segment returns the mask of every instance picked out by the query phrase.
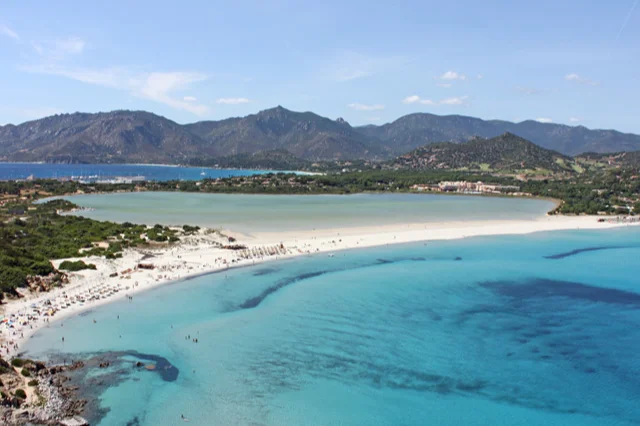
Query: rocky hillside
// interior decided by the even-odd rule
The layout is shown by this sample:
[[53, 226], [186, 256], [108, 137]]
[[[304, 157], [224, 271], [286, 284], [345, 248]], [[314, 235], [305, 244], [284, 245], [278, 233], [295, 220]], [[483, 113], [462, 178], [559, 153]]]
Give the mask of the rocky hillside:
[[206, 143], [180, 125], [163, 117], [151, 113], [139, 111], [115, 111], [107, 113], [90, 114], [80, 113], [57, 115], [15, 126], [11, 125], [0, 127], [0, 159], [11, 161], [40, 161], [70, 163], [97, 162], [156, 163], [179, 163], [193, 157], [208, 153]]
[[494, 171], [506, 171], [545, 170], [555, 172], [574, 172], [573, 159], [556, 152], [542, 148], [520, 137], [510, 133], [506, 133], [490, 139], [476, 138], [462, 144], [448, 143], [429, 144], [397, 158], [392, 164], [397, 167], [415, 169], [460, 169]]
[[424, 113], [418, 113], [401, 117], [393, 122], [380, 126], [370, 126], [358, 127], [359, 131], [368, 136], [379, 140], [390, 150], [398, 155], [427, 144], [438, 142], [463, 142], [476, 136], [491, 138], [507, 132], [515, 134], [545, 148], [554, 150], [566, 155], [574, 155], [589, 151], [597, 153], [640, 150], [640, 135], [622, 133], [614, 130], [590, 130], [583, 126], [571, 126], [539, 122], [530, 120], [518, 123], [496, 120], [483, 120], [476, 118], [456, 115], [442, 116]]
[[279, 106], [242, 118], [233, 118], [221, 121], [208, 121], [185, 125], [186, 129], [206, 141], [212, 146], [214, 156], [231, 156], [241, 154], [251, 154], [262, 151], [287, 150], [296, 157], [310, 160], [376, 158], [388, 156], [384, 147], [357, 131], [342, 119], [332, 120], [310, 112], [294, 112]]
[[582, 126], [574, 127], [528, 121], [517, 123], [496, 120], [488, 121], [462, 116], [440, 116], [429, 114], [411, 114], [383, 126], [352, 127], [342, 119], [332, 120], [310, 112], [294, 112], [279, 106], [244, 117], [181, 125], [158, 115], [141, 111], [118, 111], [94, 114], [80, 113], [57, 115], [17, 125], [0, 126], [0, 161], [36, 161], [78, 163], [100, 162], [117, 163], [158, 163], [181, 164], [231, 157], [238, 159], [266, 152], [287, 151], [295, 158], [306, 161], [341, 160], [385, 160], [431, 143], [442, 142], [464, 142], [476, 137], [491, 138], [509, 131], [540, 146], [570, 155], [588, 151], [597, 153], [640, 150], [640, 136], [609, 130], [590, 130]]

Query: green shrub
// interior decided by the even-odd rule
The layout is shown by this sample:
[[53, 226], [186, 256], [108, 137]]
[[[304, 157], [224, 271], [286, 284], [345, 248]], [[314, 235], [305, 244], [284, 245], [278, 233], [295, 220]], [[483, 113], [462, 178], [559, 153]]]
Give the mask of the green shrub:
[[33, 379], [28, 382], [28, 385], [33, 387], [38, 385], [40, 383], [37, 380]]
[[123, 246], [121, 242], [111, 242], [109, 245], [108, 250], [109, 252], [113, 252], [113, 253], [122, 251], [123, 250]]
[[20, 358], [15, 358], [11, 361], [11, 365], [18, 368], [23, 367], [26, 362], [26, 361]]
[[87, 264], [81, 260], [76, 261], [64, 261], [60, 264], [59, 269], [73, 272], [88, 269], [95, 270], [96, 268], [95, 264]]
[[200, 230], [200, 227], [198, 226], [183, 225], [183, 232], [187, 234], [191, 234]]
[[17, 389], [15, 392], [15, 396], [18, 398], [22, 399], [26, 399], [26, 392], [22, 389]]
[[25, 377], [31, 377], [31, 375], [30, 371], [24, 368], [21, 370], [21, 374]]

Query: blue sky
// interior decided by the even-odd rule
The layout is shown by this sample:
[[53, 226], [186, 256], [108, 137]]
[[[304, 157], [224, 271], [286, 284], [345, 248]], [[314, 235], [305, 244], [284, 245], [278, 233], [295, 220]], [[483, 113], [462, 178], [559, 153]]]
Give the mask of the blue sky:
[[343, 117], [354, 125], [386, 123], [408, 113], [458, 114], [515, 121], [530, 119], [640, 133], [640, 7], [637, 0], [439, 1], [244, 1], [69, 1], [3, 0], [0, 9], [0, 123], [17, 123], [60, 112], [140, 109], [155, 112], [181, 123], [245, 115], [278, 105], [301, 111], [312, 111], [332, 118]]

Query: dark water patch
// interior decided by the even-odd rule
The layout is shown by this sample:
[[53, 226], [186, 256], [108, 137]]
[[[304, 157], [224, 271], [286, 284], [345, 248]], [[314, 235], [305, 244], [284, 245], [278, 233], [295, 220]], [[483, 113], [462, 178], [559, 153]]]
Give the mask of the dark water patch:
[[253, 271], [253, 276], [263, 276], [272, 274], [280, 271], [280, 269], [278, 268], [261, 268]]
[[139, 426], [142, 424], [138, 416], [135, 416], [133, 419], [129, 420], [126, 424], [126, 426]]
[[580, 254], [580, 253], [605, 250], [618, 249], [630, 248], [630, 246], [596, 246], [594, 247], [588, 247], [574, 250], [567, 252], [546, 256], [543, 258], [556, 260]]
[[350, 270], [354, 270], [371, 267], [388, 265], [403, 261], [409, 260], [412, 258], [408, 257], [407, 258], [391, 259], [377, 259], [372, 262], [350, 266], [345, 266], [337, 268], [325, 269], [318, 271], [305, 272], [294, 276], [281, 279], [271, 286], [262, 291], [259, 295], [247, 299], [236, 308], [239, 309], [249, 309], [257, 307], [261, 303], [269, 296], [286, 287], [292, 284], [320, 276], [332, 273], [345, 272]]
[[239, 305], [239, 309], [249, 309], [257, 307], [263, 301], [272, 294], [285, 287], [297, 282], [316, 277], [332, 272], [331, 270], [322, 270], [324, 271], [310, 272], [301, 274], [297, 276], [279, 280], [276, 284], [266, 289], [257, 296], [251, 298]]
[[143, 361], [152, 361], [155, 365], [155, 369], [153, 371], [159, 374], [163, 381], [171, 382], [176, 381], [179, 375], [179, 369], [170, 363], [166, 358], [157, 355], [140, 353], [136, 351], [128, 351], [124, 352], [120, 352], [120, 356], [124, 356], [126, 355], [135, 357]]
[[621, 305], [636, 308], [640, 308], [640, 294], [622, 290], [594, 286], [573, 282], [536, 278], [520, 282], [504, 281], [490, 281], [479, 283], [483, 287], [489, 289], [502, 296], [517, 300], [562, 298], [576, 301], [580, 301]]
[[85, 317], [90, 315], [95, 311], [92, 309], [88, 309], [90, 310], [83, 311], [78, 314], [78, 316], [83, 317]]
[[[107, 389], [115, 387], [127, 380], [139, 380], [131, 375], [141, 372], [158, 375], [162, 380], [171, 382], [177, 380], [179, 373], [178, 368], [174, 366], [165, 358], [158, 355], [141, 353], [133, 350], [129, 351], [104, 352], [85, 354], [68, 354], [60, 353], [52, 354], [49, 358], [52, 363], [69, 363], [73, 360], [82, 360], [84, 367], [64, 374], [70, 378], [70, 383], [78, 388], [77, 392], [87, 403], [81, 415], [87, 419], [91, 424], [98, 424], [108, 413], [110, 409], [100, 406], [100, 397]], [[141, 424], [140, 419], [135, 418], [126, 424], [136, 425]], [[154, 364], [153, 370], [145, 367], [150, 364]]]
[[[333, 273], [343, 272], [371, 267], [390, 265], [402, 262], [422, 262], [432, 260], [451, 260], [451, 258], [433, 258], [415, 257], [407, 256], [409, 257], [388, 258], [378, 258], [372, 262], [342, 267], [302, 273], [296, 276], [281, 279], [271, 286], [264, 290], [258, 295], [245, 300], [244, 302], [238, 305], [236, 309], [229, 310], [251, 309], [256, 307], [269, 296], [285, 287], [298, 282], [323, 275]], [[261, 268], [253, 273], [254, 276], [259, 276], [268, 275], [278, 271], [278, 269], [272, 268]], [[460, 260], [463, 258], [457, 257], [453, 260]]]

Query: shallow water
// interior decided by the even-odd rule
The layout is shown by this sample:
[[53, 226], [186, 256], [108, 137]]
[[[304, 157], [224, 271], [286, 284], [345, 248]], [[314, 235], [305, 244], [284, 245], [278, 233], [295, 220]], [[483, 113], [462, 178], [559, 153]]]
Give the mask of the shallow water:
[[[134, 357], [136, 352], [164, 359], [179, 371], [172, 381], [158, 371], [145, 371], [123, 362], [116, 374], [110, 374], [107, 390], [95, 388], [105, 413], [99, 425], [175, 425], [182, 414], [197, 425], [488, 425], [640, 425], [640, 265], [640, 228], [625, 228], [606, 231], [578, 231], [475, 238], [338, 252], [334, 258], [319, 255], [224, 272], [172, 284], [64, 321], [39, 332], [26, 345], [30, 357], [88, 358], [94, 355]], [[89, 388], [95, 379], [84, 379]]]
[[246, 233], [323, 229], [360, 226], [371, 226], [461, 220], [532, 220], [542, 216], [554, 206], [552, 202], [545, 200], [513, 198], [422, 194], [370, 194], [344, 195], [280, 195], [207, 194], [156, 192], [88, 195], [67, 197], [70, 201], [95, 210], [80, 212], [81, 215], [100, 220], [125, 221], [152, 225], [156, 223], [181, 225], [186, 224], [223, 228]]

